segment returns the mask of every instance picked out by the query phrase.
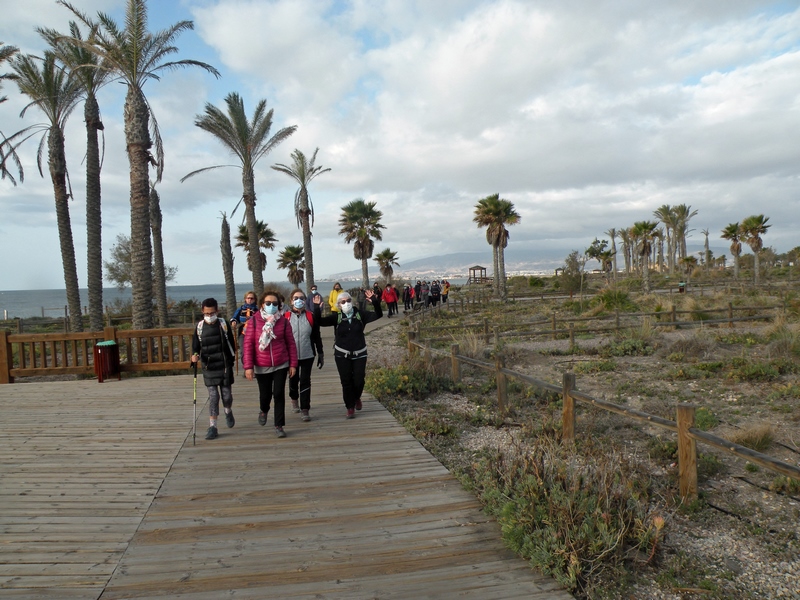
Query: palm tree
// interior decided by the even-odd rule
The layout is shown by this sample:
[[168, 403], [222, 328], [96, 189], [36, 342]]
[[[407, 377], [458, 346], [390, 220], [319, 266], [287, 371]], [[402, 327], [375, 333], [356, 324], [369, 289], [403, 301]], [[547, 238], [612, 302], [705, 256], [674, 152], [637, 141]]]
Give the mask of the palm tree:
[[617, 233], [615, 228], [611, 228], [604, 233], [608, 235], [611, 241], [611, 246], [610, 250], [612, 263], [613, 273], [613, 279], [616, 285], [617, 277], [617, 256], [616, 239]]
[[353, 243], [353, 249], [354, 257], [362, 262], [362, 285], [366, 290], [369, 286], [369, 278], [367, 260], [372, 257], [374, 246], [374, 240], [382, 241], [381, 230], [386, 228], [380, 223], [383, 213], [375, 208], [377, 202], [367, 202], [359, 197], [343, 207], [339, 222], [340, 229], [339, 234], [344, 236], [346, 243]]
[[704, 255], [705, 269], [707, 273], [711, 267], [711, 255], [708, 236], [709, 236], [709, 229], [704, 229], [700, 231], [704, 236]]
[[[84, 105], [84, 117], [87, 139], [86, 168], [86, 216], [87, 238], [87, 277], [90, 329], [94, 331], [102, 330], [104, 325], [103, 312], [102, 238], [101, 193], [101, 160], [98, 133], [104, 129], [96, 94], [107, 82], [111, 72], [100, 68], [98, 57], [80, 45], [70, 43], [69, 39], [55, 30], [40, 28], [36, 29], [50, 45], [57, 57], [70, 71], [82, 87], [85, 96]], [[70, 22], [70, 34], [73, 39], [82, 40], [82, 35], [77, 22]]]
[[48, 166], [54, 189], [56, 212], [65, 285], [70, 317], [70, 330], [76, 333], [83, 330], [75, 254], [68, 203], [71, 196], [65, 152], [64, 131], [67, 119], [80, 101], [82, 92], [79, 83], [57, 64], [55, 53], [46, 50], [43, 59], [37, 59], [29, 55], [15, 57], [12, 67], [14, 72], [13, 77], [22, 93], [30, 98], [31, 102], [24, 107], [20, 116], [24, 116], [29, 107], [36, 106], [45, 114], [47, 122], [28, 127], [12, 135], [6, 142], [9, 146], [8, 152], [15, 153], [21, 144], [39, 132], [43, 132], [37, 157], [39, 172], [43, 176], [41, 159], [45, 138], [48, 146]]
[[731, 242], [730, 249], [731, 253], [734, 258], [734, 277], [737, 281], [739, 278], [739, 258], [741, 254], [743, 233], [740, 223], [737, 222], [728, 224], [722, 231], [721, 237]]
[[667, 245], [667, 266], [670, 276], [674, 271], [674, 237], [671, 233], [674, 231], [675, 219], [674, 211], [670, 205], [664, 204], [656, 210], [653, 214], [664, 226]]
[[279, 254], [277, 267], [281, 269], [288, 269], [287, 279], [296, 287], [300, 285], [304, 279], [304, 272], [305, 264], [303, 247], [299, 245], [287, 245]]
[[374, 261], [378, 263], [381, 274], [386, 278], [387, 283], [392, 283], [393, 271], [393, 266], [400, 266], [397, 260], [397, 252], [391, 251], [388, 247], [375, 256]]
[[150, 193], [150, 224], [152, 233], [153, 255], [153, 286], [160, 327], [168, 327], [168, 309], [166, 289], [166, 272], [163, 253], [162, 232], [162, 215], [160, 207], [160, 198], [153, 182]]
[[761, 237], [767, 233], [767, 229], [772, 226], [767, 224], [769, 218], [762, 215], [752, 215], [743, 220], [741, 225], [742, 235], [742, 240], [748, 244], [753, 252], [754, 256], [754, 282], [757, 286], [759, 282], [759, 254], [763, 247], [763, 241]]
[[[259, 267], [259, 235], [258, 222], [256, 218], [255, 167], [259, 160], [295, 132], [297, 126], [285, 127], [269, 138], [272, 125], [273, 110], [266, 111], [266, 100], [258, 101], [252, 119], [248, 120], [242, 98], [236, 92], [231, 92], [226, 97], [227, 114], [210, 103], [205, 104], [204, 114], [196, 116], [195, 125], [213, 136], [238, 158], [240, 164], [236, 167], [241, 168], [243, 192], [240, 202], [244, 202], [246, 227], [248, 238], [248, 267], [252, 272], [254, 292], [259, 296], [264, 288], [262, 271]], [[183, 177], [182, 182], [199, 173], [231, 165], [216, 165], [196, 170]]]
[[314, 223], [314, 210], [307, 187], [315, 177], [332, 169], [323, 167], [314, 165], [319, 148], [316, 148], [310, 160], [297, 148], [291, 155], [293, 162], [291, 166], [280, 164], [273, 165], [272, 169], [282, 172], [293, 178], [300, 186], [295, 195], [294, 208], [298, 225], [303, 231], [303, 244], [306, 268], [307, 294], [315, 284], [313, 261], [313, 252], [311, 240], [311, 229]]
[[[148, 30], [146, 0], [126, 0], [125, 27], [121, 28], [107, 13], [98, 12], [96, 23], [66, 0], [57, 1], [71, 11], [93, 32], [87, 42], [73, 37], [70, 42], [95, 54], [99, 60], [97, 68], [109, 71], [128, 86], [124, 106], [124, 125], [127, 153], [130, 169], [130, 195], [131, 217], [133, 323], [134, 329], [148, 329], [153, 327], [151, 262], [152, 256], [149, 216], [150, 194], [150, 180], [149, 167], [154, 165], [156, 172], [155, 182], [161, 181], [164, 164], [163, 146], [157, 122], [143, 91], [144, 84], [151, 79], [158, 80], [162, 72], [185, 67], [199, 67], [219, 78], [219, 72], [211, 65], [194, 60], [165, 61], [167, 57], [178, 52], [174, 42], [182, 32], [193, 29], [192, 21], [181, 21], [164, 30], [152, 33]], [[149, 134], [152, 120], [153, 137]], [[155, 154], [150, 153], [155, 143]]]
[[[258, 265], [261, 273], [266, 269], [267, 263], [266, 254], [259, 249], [271, 250], [275, 250], [275, 244], [278, 240], [275, 236], [274, 231], [264, 222], [259, 220], [256, 224], [258, 245], [257, 247]], [[251, 256], [250, 247], [250, 233], [247, 226], [243, 224], [239, 226], [235, 246], [243, 249], [248, 256]], [[248, 268], [250, 268], [250, 263], [248, 260]]]
[[507, 299], [504, 258], [504, 248], [508, 246], [509, 233], [505, 226], [517, 224], [521, 218], [515, 210], [512, 202], [499, 198], [499, 194], [494, 194], [482, 199], [477, 203], [473, 220], [478, 226], [487, 228], [486, 236], [487, 242], [493, 247], [494, 277], [496, 282], [495, 291], [498, 297], [503, 301]]
[[[16, 179], [7, 171], [6, 164], [5, 136], [0, 131], [0, 179], [9, 178], [12, 184], [16, 185]], [[0, 41], [0, 64], [9, 60], [18, 52], [18, 47], [7, 45]], [[18, 176], [21, 182], [24, 178], [24, 173], [20, 162], [16, 154], [14, 153], [9, 156], [16, 165], [18, 170]], [[13, 79], [13, 75], [6, 73], [0, 73], [0, 91], [4, 80]], [[7, 96], [0, 96], [0, 105], [7, 100]]]
[[223, 212], [221, 229], [220, 248], [222, 256], [223, 271], [226, 290], [226, 302], [227, 316], [230, 320], [236, 307], [236, 296], [233, 269], [234, 261], [231, 244], [230, 227], [228, 222], [226, 213]]
[[638, 251], [637, 253], [641, 260], [643, 292], [650, 293], [649, 264], [650, 254], [657, 226], [657, 222], [645, 221], [634, 222], [632, 230], [633, 235], [638, 241]]
[[624, 227], [619, 229], [617, 233], [623, 245], [623, 255], [625, 266], [626, 275], [630, 275], [631, 271], [631, 259], [632, 255], [631, 250], [631, 246], [630, 229], [628, 228]]
[[684, 204], [673, 206], [674, 220], [675, 244], [678, 250], [678, 258], [681, 259], [687, 257], [686, 238], [687, 234], [691, 231], [688, 227], [688, 223], [692, 217], [699, 213], [697, 210], [692, 211], [691, 206]]

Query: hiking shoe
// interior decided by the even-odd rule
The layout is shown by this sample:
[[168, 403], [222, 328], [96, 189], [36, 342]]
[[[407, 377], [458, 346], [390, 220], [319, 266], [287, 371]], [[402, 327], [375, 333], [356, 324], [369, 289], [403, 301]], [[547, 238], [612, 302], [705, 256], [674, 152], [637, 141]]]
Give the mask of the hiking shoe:
[[228, 428], [230, 428], [234, 427], [235, 423], [235, 419], [233, 414], [232, 411], [231, 412], [225, 413], [226, 424]]
[[208, 428], [207, 433], [205, 437], [206, 440], [212, 440], [217, 438], [218, 436], [218, 432], [217, 427], [212, 426]]
[[283, 428], [284, 427], [277, 427], [275, 428], [277, 436], [277, 437], [281, 438], [285, 438], [286, 434]]
[[310, 410], [304, 409], [300, 412], [302, 413], [301, 417], [302, 421], [306, 421], [306, 422], [311, 420], [309, 413], [309, 411]]
[[298, 413], [300, 412], [300, 408], [298, 402], [298, 400], [294, 399], [291, 400], [292, 409], [294, 413]]
[[265, 426], [267, 420], [267, 416], [265, 412], [260, 412], [258, 417], [258, 421], [259, 425], [264, 426]]
[[359, 410], [358, 411], [362, 410], [363, 406], [361, 399], [360, 398], [356, 401], [355, 406], [355, 410]]
[[348, 419], [352, 419], [355, 417], [355, 413], [354, 409], [350, 408], [347, 410], [346, 418]]

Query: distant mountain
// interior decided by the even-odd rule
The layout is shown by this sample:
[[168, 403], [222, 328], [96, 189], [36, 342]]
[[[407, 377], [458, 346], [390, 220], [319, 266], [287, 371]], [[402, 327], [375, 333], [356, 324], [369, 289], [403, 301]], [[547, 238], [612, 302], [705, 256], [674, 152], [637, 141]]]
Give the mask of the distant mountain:
[[[436, 256], [431, 256], [401, 263], [394, 271], [396, 277], [411, 278], [423, 277], [428, 278], [436, 277], [457, 279], [467, 277], [471, 266], [484, 266], [489, 276], [493, 272], [491, 250], [487, 245], [487, 250], [482, 252], [462, 252]], [[507, 251], [505, 258], [507, 275], [551, 273], [556, 267], [563, 265], [563, 258], [532, 256], [529, 252]], [[331, 274], [325, 279], [352, 280], [361, 280], [361, 268], [353, 270]], [[377, 264], [370, 260], [369, 271], [371, 279], [379, 277], [380, 273]]]

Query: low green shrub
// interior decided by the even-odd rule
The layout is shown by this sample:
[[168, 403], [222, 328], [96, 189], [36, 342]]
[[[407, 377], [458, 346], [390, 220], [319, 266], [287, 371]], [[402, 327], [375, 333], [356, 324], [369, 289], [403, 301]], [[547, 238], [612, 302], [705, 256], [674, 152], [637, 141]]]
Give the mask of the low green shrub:
[[372, 370], [366, 375], [365, 389], [379, 400], [391, 396], [408, 396], [415, 400], [420, 400], [433, 393], [444, 390], [449, 390], [453, 388], [452, 382], [448, 379], [436, 375], [421, 367], [404, 363], [396, 367]]
[[489, 455], [474, 464], [474, 485], [489, 512], [498, 519], [507, 545], [569, 589], [590, 596], [593, 588], [624, 580], [626, 571], [625, 559], [634, 548], [651, 557], [655, 554], [664, 519], [649, 513], [650, 478], [640, 472], [620, 454], [587, 444], [578, 450], [569, 445], [560, 445], [552, 437], [538, 436], [524, 452]]
[[596, 361], [580, 362], [575, 365], [573, 371], [578, 374], [588, 374], [604, 372], [613, 372], [616, 368], [616, 362], [612, 360], [598, 360]]
[[606, 289], [596, 295], [590, 303], [594, 306], [600, 306], [605, 310], [610, 311], [617, 310], [631, 312], [637, 310], [637, 306], [631, 299], [628, 293], [620, 290]]
[[653, 354], [654, 348], [645, 340], [629, 338], [615, 341], [601, 347], [600, 351], [600, 355], [605, 357], [640, 356], [647, 356]]
[[695, 417], [695, 427], [703, 431], [709, 431], [719, 425], [719, 419], [708, 409], [704, 407], [701, 407], [696, 410]]

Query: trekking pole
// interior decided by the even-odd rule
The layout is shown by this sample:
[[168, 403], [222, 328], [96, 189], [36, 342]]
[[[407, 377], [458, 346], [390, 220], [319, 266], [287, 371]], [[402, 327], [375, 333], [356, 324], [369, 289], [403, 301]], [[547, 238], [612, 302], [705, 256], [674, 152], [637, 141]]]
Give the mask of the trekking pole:
[[194, 375], [193, 380], [193, 427], [192, 429], [193, 447], [196, 443], [196, 401], [197, 379], [197, 362], [192, 363]]

